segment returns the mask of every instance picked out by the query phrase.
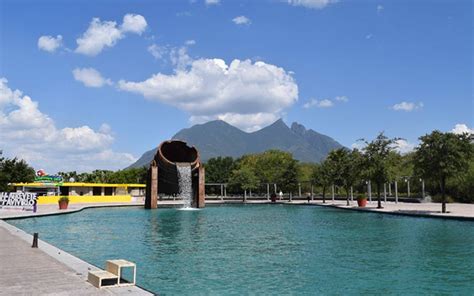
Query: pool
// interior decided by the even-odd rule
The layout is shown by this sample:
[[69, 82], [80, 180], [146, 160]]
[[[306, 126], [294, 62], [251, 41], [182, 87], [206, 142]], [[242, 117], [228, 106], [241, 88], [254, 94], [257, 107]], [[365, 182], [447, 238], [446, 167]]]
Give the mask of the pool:
[[201, 211], [181, 211], [173, 209], [145, 210], [141, 208], [111, 208], [89, 209], [73, 214], [7, 221], [29, 233], [40, 232], [40, 238], [102, 268], [106, 259], [123, 258], [137, 263], [137, 284], [161, 295], [209, 295], [276, 294], [312, 295], [319, 294], [443, 294], [472, 295], [474, 288], [474, 223], [470, 222], [392, 216], [373, 213], [363, 213], [311, 206], [265, 205], [208, 206]]

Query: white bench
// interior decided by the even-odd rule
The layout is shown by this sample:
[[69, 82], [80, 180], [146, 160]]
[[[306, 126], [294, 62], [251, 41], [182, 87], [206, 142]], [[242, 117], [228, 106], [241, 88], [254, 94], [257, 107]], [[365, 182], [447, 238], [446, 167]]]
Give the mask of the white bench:
[[99, 270], [97, 271], [89, 271], [88, 276], [88, 281], [93, 285], [98, 288], [101, 288], [107, 286], [114, 286], [118, 284], [119, 282], [119, 278], [117, 275], [107, 271]]
[[[110, 260], [106, 261], [106, 270], [112, 274], [116, 275], [118, 278], [118, 282], [116, 283], [120, 286], [131, 286], [135, 285], [136, 279], [136, 267], [135, 263], [126, 260], [120, 259], [116, 259], [118, 260]], [[131, 282], [127, 281], [126, 280], [122, 278], [122, 269], [124, 269], [125, 268], [132, 268], [133, 270], [133, 278]]]

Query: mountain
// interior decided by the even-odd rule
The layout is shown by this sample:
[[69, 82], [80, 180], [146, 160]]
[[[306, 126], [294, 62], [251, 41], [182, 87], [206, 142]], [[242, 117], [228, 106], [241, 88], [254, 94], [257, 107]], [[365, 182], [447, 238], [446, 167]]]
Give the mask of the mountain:
[[[247, 133], [223, 121], [218, 120], [196, 125], [189, 128], [183, 129], [173, 136], [173, 139], [177, 139], [182, 140], [196, 147], [199, 151], [201, 156], [201, 160], [205, 162], [210, 158], [222, 156], [230, 156], [236, 158], [245, 154], [262, 152], [271, 149], [277, 149], [289, 152], [293, 154], [294, 158], [304, 162], [319, 162], [332, 150], [339, 148], [343, 146], [330, 137], [305, 128], [304, 126], [295, 122], [289, 128], [284, 122], [280, 119], [269, 126], [251, 133]], [[148, 165], [156, 152], [157, 148], [155, 148], [146, 152], [133, 164], [129, 168], [145, 166]]]

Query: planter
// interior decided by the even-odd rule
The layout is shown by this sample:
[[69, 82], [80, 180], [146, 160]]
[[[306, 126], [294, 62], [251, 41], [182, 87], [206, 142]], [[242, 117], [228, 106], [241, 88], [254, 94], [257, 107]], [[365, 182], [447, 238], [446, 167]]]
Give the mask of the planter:
[[62, 210], [67, 209], [68, 207], [68, 201], [60, 201], [58, 202], [59, 204], [59, 209]]
[[362, 199], [357, 199], [358, 206], [361, 207], [365, 207], [367, 203], [367, 198], [360, 198]]

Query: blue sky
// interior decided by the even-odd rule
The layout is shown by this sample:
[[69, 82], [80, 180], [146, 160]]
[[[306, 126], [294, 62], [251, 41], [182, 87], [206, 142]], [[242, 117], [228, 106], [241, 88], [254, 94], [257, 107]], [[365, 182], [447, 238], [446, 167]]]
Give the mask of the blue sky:
[[359, 138], [371, 139], [382, 130], [389, 136], [406, 138], [403, 149], [410, 149], [420, 136], [436, 129], [444, 131], [473, 129], [474, 121], [473, 94], [472, 1], [356, 1], [345, 0], [267, 1], [176, 1], [18, 1], [0, 0], [0, 147], [6, 155], [23, 157], [36, 168], [44, 168], [50, 171], [67, 170], [116, 169], [125, 167], [142, 153], [169, 138], [182, 128], [215, 119], [223, 119], [247, 131], [259, 129], [282, 117], [287, 124], [297, 121], [350, 147]]

